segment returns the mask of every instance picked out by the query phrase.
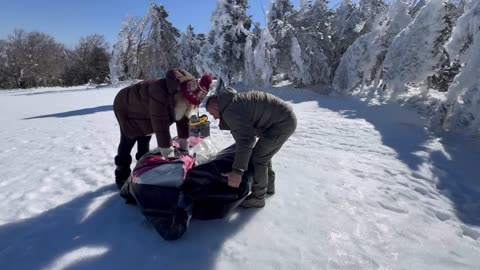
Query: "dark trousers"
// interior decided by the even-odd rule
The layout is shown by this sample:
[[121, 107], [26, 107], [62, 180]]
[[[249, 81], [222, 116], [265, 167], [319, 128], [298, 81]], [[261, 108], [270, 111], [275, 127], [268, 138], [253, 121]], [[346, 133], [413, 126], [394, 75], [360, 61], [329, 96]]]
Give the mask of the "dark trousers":
[[274, 188], [275, 174], [272, 168], [272, 157], [280, 150], [283, 145], [294, 132], [298, 121], [293, 113], [289, 118], [282, 122], [274, 125], [265, 131], [263, 135], [260, 136], [251, 154], [251, 161], [255, 171], [254, 181], [252, 187], [252, 196], [260, 199], [264, 198], [268, 187], [272, 189]]
[[121, 130], [120, 142], [118, 148], [117, 155], [115, 158], [115, 165], [119, 167], [125, 168], [129, 168], [132, 161], [131, 152], [136, 142], [137, 144], [137, 152], [135, 156], [137, 161], [145, 154], [149, 151], [149, 144], [152, 136], [140, 136], [133, 138], [127, 137]]

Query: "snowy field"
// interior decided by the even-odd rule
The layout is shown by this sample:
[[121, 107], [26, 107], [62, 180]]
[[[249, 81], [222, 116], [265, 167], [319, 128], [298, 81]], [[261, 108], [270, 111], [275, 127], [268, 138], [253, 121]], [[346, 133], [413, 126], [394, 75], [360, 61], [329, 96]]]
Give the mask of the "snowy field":
[[[0, 269], [203, 269], [416, 269], [480, 269], [480, 144], [462, 137], [437, 138], [424, 129], [425, 122], [414, 113], [397, 105], [369, 106], [350, 97], [334, 97], [322, 96], [306, 90], [284, 88], [270, 89], [273, 93], [291, 102], [299, 120], [298, 130], [274, 159], [274, 168], [277, 173], [277, 194], [267, 199], [266, 208], [251, 210], [238, 209], [224, 220], [202, 221], [193, 220], [187, 233], [179, 241], [165, 242], [155, 231], [135, 206], [125, 205], [114, 186], [113, 161], [119, 137], [118, 128], [111, 105], [118, 88], [39, 89], [32, 91], [0, 91], [0, 162], [2, 169], [0, 188]], [[234, 142], [228, 132], [219, 131], [214, 122], [211, 133], [220, 149]]]

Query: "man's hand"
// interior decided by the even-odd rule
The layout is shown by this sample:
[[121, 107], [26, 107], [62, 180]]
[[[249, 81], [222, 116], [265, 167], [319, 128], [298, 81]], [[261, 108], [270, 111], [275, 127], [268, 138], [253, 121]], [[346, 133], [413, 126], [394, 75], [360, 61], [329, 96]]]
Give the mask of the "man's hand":
[[226, 173], [222, 173], [222, 177], [223, 176], [228, 178], [228, 185], [231, 187], [238, 188], [241, 182], [242, 178], [242, 176], [236, 173], [231, 171], [231, 172]]

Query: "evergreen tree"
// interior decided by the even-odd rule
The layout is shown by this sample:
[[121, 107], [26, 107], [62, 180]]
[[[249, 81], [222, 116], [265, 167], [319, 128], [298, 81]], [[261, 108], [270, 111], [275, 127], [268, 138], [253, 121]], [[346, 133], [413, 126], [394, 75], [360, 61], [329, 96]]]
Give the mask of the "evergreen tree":
[[145, 26], [145, 20], [137, 17], [127, 17], [124, 21], [120, 32], [118, 36], [118, 41], [113, 47], [112, 59], [110, 63], [110, 69], [112, 81], [120, 81], [139, 78], [140, 76], [140, 56], [142, 55], [146, 42], [143, 33], [143, 29]]
[[180, 37], [180, 31], [176, 28], [167, 20], [168, 14], [163, 5], [159, 4], [151, 3], [149, 11], [147, 15], [147, 25], [146, 29], [148, 34], [146, 38], [146, 46], [145, 51], [146, 57], [141, 58], [145, 65], [145, 72], [144, 77], [150, 78], [153, 77], [162, 77], [165, 75], [166, 71], [174, 67], [178, 66], [177, 54], [175, 53], [179, 46], [177, 39]]
[[289, 0], [280, 0], [276, 1], [272, 1], [268, 14], [268, 30], [274, 41], [272, 48], [272, 55], [277, 56], [272, 60], [273, 70], [273, 74], [278, 75], [282, 75], [285, 79], [289, 79], [293, 80], [296, 76], [293, 71], [298, 69], [291, 53], [292, 52], [293, 40], [295, 33], [295, 29], [290, 23], [290, 19], [296, 12], [293, 8], [293, 6]]
[[373, 82], [375, 88], [378, 85], [383, 67], [385, 56], [394, 38], [413, 20], [408, 14], [408, 4], [402, 1], [397, 1], [389, 7], [388, 13], [380, 14], [375, 23], [371, 32], [360, 37], [350, 46], [343, 56], [336, 70], [334, 80], [334, 89], [340, 93], [347, 94], [359, 87], [364, 88], [362, 87]]
[[333, 45], [331, 41], [331, 21], [334, 13], [328, 8], [326, 0], [316, 0], [315, 2], [306, 4], [301, 10], [293, 15], [290, 20], [292, 25], [295, 30], [295, 36], [298, 41], [300, 48], [300, 55], [303, 68], [301, 73], [297, 73], [295, 77], [301, 80], [300, 84], [310, 84], [321, 83], [326, 84], [330, 83], [331, 77], [331, 67], [334, 61], [334, 56]]
[[260, 78], [262, 83], [260, 85], [265, 87], [270, 85], [273, 74], [273, 65], [275, 57], [273, 49], [274, 40], [269, 31], [267, 27], [261, 31], [259, 39], [254, 51], [254, 62], [255, 70]]
[[438, 109], [436, 115], [431, 119], [430, 126], [435, 129], [451, 131], [466, 130], [476, 135], [480, 135], [480, 84], [478, 78], [478, 71], [480, 68], [480, 15], [480, 2], [475, 0], [467, 0], [465, 6], [465, 12], [458, 20], [452, 34], [445, 47], [452, 60], [458, 61], [461, 66], [459, 73], [451, 84], [448, 90], [447, 99]]
[[350, 45], [354, 43], [354, 36], [348, 34], [347, 30], [348, 28], [348, 23], [356, 7], [351, 0], [342, 0], [339, 6], [335, 9], [334, 14], [332, 20], [332, 37], [331, 37], [334, 48], [334, 61], [332, 66], [332, 70], [336, 70], [341, 58], [346, 51]]
[[245, 46], [251, 25], [251, 18], [246, 13], [248, 6], [246, 0], [218, 0], [216, 8], [212, 15], [212, 29], [209, 34], [208, 39], [208, 43], [203, 47], [197, 64], [202, 71], [206, 71], [217, 75], [227, 84], [239, 82], [243, 80], [244, 70], [244, 58]]
[[179, 44], [181, 49], [178, 51], [179, 55], [179, 66], [187, 70], [193, 75], [197, 77], [199, 76], [196, 66], [196, 58], [200, 51], [200, 40], [198, 40], [197, 36], [194, 32], [194, 29], [190, 24], [187, 28], [186, 33], [182, 33]]
[[463, 11], [463, 3], [456, 4], [452, 2], [446, 2], [445, 5], [446, 13], [444, 17], [444, 22], [446, 23], [446, 27], [442, 31], [442, 35], [435, 41], [434, 48], [442, 50], [442, 56], [439, 64], [440, 68], [434, 75], [427, 78], [427, 85], [429, 89], [436, 89], [445, 93], [448, 89], [450, 84], [459, 71], [460, 65], [457, 60], [452, 61], [449, 56], [444, 46], [451, 34], [456, 21]]
[[439, 70], [443, 54], [443, 48], [445, 29], [450, 27], [445, 19], [447, 13], [446, 4], [446, 0], [438, 1], [430, 1], [421, 9], [413, 22], [395, 38], [390, 47], [386, 56], [385, 63], [385, 67], [388, 69], [385, 75], [385, 82], [388, 89], [391, 90], [391, 97], [395, 99], [400, 94], [406, 90], [406, 84], [418, 84], [422, 83], [430, 76], [434, 74]]
[[243, 83], [247, 86], [256, 86], [262, 83], [261, 75], [262, 73], [257, 71], [255, 65], [255, 49], [258, 44], [260, 38], [261, 32], [260, 25], [258, 22], [254, 24], [253, 30], [247, 37], [244, 49], [244, 70], [245, 70], [243, 78]]

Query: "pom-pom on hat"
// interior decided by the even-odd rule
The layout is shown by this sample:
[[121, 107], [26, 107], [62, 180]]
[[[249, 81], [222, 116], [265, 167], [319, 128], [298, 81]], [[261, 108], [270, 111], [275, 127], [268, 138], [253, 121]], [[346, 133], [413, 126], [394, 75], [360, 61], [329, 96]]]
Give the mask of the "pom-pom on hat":
[[199, 105], [203, 100], [206, 96], [209, 90], [209, 88], [212, 83], [212, 77], [208, 74], [204, 74], [198, 82], [196, 78], [180, 84], [180, 90], [182, 94], [191, 104], [195, 105]]

